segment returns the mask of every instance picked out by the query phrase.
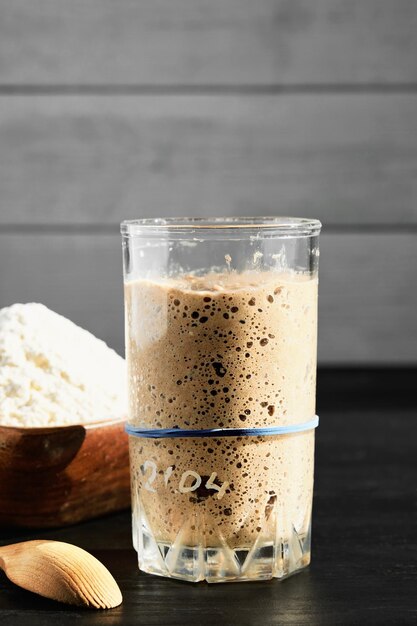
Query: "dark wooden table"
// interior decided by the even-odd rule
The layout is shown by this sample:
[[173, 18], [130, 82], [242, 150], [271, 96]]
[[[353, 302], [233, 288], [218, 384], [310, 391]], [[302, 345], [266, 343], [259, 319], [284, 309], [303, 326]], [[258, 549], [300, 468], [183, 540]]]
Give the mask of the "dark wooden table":
[[123, 605], [111, 611], [90, 611], [66, 607], [18, 589], [4, 577], [0, 576], [0, 622], [2, 626], [17, 625], [44, 626], [109, 624], [182, 626], [235, 625], [267, 626], [289, 624], [329, 625], [344, 624], [417, 624], [417, 432], [416, 371], [340, 372], [320, 372], [318, 406], [322, 422], [317, 432], [312, 564], [308, 570], [285, 581], [213, 585], [184, 583], [151, 576], [139, 572], [131, 544], [129, 512], [123, 512], [68, 528], [49, 531], [25, 532], [9, 529], [0, 530], [0, 545], [30, 538], [42, 537], [72, 542], [90, 551], [105, 563], [119, 583], [124, 597]]

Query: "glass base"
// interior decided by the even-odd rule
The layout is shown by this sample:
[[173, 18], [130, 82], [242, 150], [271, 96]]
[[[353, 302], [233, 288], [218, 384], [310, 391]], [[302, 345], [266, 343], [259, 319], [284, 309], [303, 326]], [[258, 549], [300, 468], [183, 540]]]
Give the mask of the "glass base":
[[212, 583], [268, 580], [274, 578], [282, 580], [300, 571], [310, 563], [310, 530], [302, 535], [293, 530], [291, 537], [286, 540], [265, 541], [261, 536], [250, 547], [230, 548], [224, 540], [219, 547], [205, 547], [204, 545], [188, 546], [181, 543], [179, 535], [173, 543], [156, 541], [149, 529], [143, 527], [136, 537], [135, 546], [138, 552], [139, 569], [147, 573], [192, 582], [206, 581]]

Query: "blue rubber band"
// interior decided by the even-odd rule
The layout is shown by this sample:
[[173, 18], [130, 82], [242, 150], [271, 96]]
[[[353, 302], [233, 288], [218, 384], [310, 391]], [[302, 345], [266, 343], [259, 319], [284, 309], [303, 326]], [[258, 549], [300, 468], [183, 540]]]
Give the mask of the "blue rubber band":
[[168, 429], [145, 429], [126, 424], [125, 429], [129, 435], [137, 437], [157, 439], [158, 438], [174, 438], [197, 437], [213, 437], [260, 436], [265, 436], [282, 435], [301, 432], [314, 429], [319, 425], [319, 418], [316, 414], [310, 421], [299, 424], [280, 426], [270, 426], [258, 428], [223, 428], [203, 429], [195, 430], [174, 428]]

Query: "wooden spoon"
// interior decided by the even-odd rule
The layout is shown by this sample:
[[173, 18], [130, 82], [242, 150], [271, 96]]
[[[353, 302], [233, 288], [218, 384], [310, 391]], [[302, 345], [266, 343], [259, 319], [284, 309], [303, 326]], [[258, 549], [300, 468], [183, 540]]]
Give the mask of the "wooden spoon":
[[99, 609], [113, 608], [122, 603], [122, 596], [119, 587], [110, 573], [101, 562], [84, 550], [76, 546], [62, 542], [46, 540], [33, 540], [0, 547], [0, 567], [11, 581], [23, 588], [48, 598], [62, 602]]

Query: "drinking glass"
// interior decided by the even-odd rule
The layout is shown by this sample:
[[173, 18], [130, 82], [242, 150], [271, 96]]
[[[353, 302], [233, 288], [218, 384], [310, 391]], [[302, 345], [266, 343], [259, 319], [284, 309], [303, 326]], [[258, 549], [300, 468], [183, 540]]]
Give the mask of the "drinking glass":
[[318, 267], [320, 222], [313, 219], [276, 217], [141, 219], [121, 223], [124, 262], [126, 351], [128, 369], [129, 411], [127, 430], [129, 434], [132, 500], [133, 540], [141, 571], [191, 581], [224, 582], [284, 578], [306, 567], [310, 561], [311, 521], [314, 460], [314, 432], [319, 420], [315, 414]]

